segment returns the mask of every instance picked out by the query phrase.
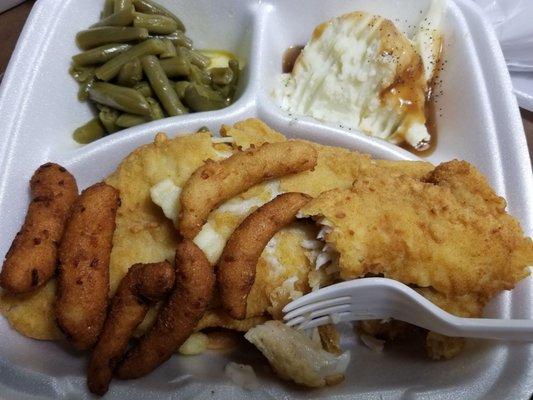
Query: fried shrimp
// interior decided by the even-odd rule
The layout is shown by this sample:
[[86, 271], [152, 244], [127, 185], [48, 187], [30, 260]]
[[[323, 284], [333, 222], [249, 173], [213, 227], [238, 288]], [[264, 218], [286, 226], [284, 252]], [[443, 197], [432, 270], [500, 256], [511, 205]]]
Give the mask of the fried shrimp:
[[54, 275], [57, 264], [58, 252], [57, 248], [64, 231], [65, 222], [71, 207], [78, 195], [78, 190], [75, 178], [62, 166], [52, 163], [47, 163], [38, 168], [31, 179], [30, 186], [32, 199], [28, 209], [25, 221], [20, 231], [16, 236], [6, 256], [0, 276], [0, 286], [11, 293], [27, 293], [43, 285]]
[[87, 378], [88, 387], [92, 393], [102, 395], [106, 393], [115, 368], [126, 350], [129, 341], [135, 328], [144, 318], [150, 305], [161, 299], [173, 288], [175, 276], [173, 267], [167, 261], [159, 263], [143, 264], [134, 264], [120, 283], [111, 305], [105, 324], [97, 344], [92, 353], [88, 367]]
[[57, 322], [59, 327], [77, 350], [87, 350], [95, 344], [104, 323], [108, 301], [109, 281], [109, 263], [113, 234], [115, 227], [115, 217], [120, 202], [118, 191], [112, 187], [103, 183], [98, 183], [83, 191], [73, 206], [59, 250], [58, 287], [55, 308]]
[[316, 166], [318, 154], [312, 144], [302, 141], [295, 140], [276, 143], [268, 143], [259, 147], [236, 153], [232, 156], [224, 160], [215, 162], [209, 161], [195, 171], [186, 183], [181, 194], [181, 206], [179, 222], [180, 233], [186, 238], [193, 239], [201, 229], [211, 211], [225, 201], [261, 182], [312, 169]]
[[263, 250], [275, 233], [285, 226], [294, 221], [297, 213], [311, 198], [305, 194], [297, 193], [285, 193], [259, 208], [247, 217], [231, 235], [221, 256], [217, 271], [217, 277], [222, 305], [233, 318], [242, 319], [246, 317], [246, 301], [251, 288], [254, 282], [257, 262]]
[[193, 332], [198, 322], [204, 314], [213, 294], [215, 282], [215, 277], [210, 264], [202, 251], [191, 240], [185, 240], [177, 245], [176, 256], [176, 285], [165, 305], [161, 308], [154, 326], [146, 335], [141, 338], [138, 344], [128, 352], [122, 364], [118, 367], [117, 376], [122, 379], [128, 379], [137, 378], [148, 374], [168, 359], [185, 341]]

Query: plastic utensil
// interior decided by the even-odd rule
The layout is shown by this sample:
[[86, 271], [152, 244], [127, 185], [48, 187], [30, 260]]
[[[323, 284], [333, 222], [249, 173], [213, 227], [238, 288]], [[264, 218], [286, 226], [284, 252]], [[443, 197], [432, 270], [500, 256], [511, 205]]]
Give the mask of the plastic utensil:
[[509, 319], [463, 318], [449, 314], [406, 285], [397, 281], [385, 278], [364, 278], [344, 282], [329, 286], [299, 298], [286, 306], [283, 310], [287, 325], [305, 329], [342, 321], [349, 321], [392, 318], [407, 322], [447, 336], [519, 341], [533, 341], [533, 320], [527, 319]]

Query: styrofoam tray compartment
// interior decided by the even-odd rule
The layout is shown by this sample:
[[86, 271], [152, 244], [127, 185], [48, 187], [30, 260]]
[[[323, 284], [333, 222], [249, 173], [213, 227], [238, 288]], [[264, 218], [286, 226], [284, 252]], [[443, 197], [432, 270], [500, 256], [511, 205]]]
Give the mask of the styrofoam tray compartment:
[[[281, 72], [281, 54], [290, 45], [306, 43], [315, 25], [344, 12], [360, 10], [377, 13], [392, 19], [408, 35], [428, 7], [428, 0], [352, 0], [274, 0], [268, 1], [158, 0], [182, 18], [196, 47], [225, 49], [235, 52], [245, 63], [245, 71], [240, 86], [238, 100], [228, 108], [219, 111], [169, 118], [126, 130], [82, 147], [71, 139], [72, 130], [92, 117], [89, 106], [76, 100], [77, 85], [68, 74], [71, 56], [79, 51], [74, 44], [75, 32], [85, 29], [98, 19], [103, 1], [40, 0], [35, 6], [24, 30], [0, 90], [0, 126], [3, 136], [0, 144], [0, 224], [3, 228], [0, 244], [0, 254], [5, 254], [24, 217], [28, 199], [28, 181], [36, 167], [49, 160], [62, 163], [76, 176], [80, 187], [86, 187], [113, 171], [121, 159], [137, 146], [150, 142], [158, 130], [173, 135], [193, 131], [205, 125], [215, 131], [224, 123], [231, 123], [249, 116], [256, 116], [288, 135], [351, 148], [389, 159], [417, 159], [414, 155], [386, 142], [323, 125], [308, 118], [291, 118], [279, 109], [270, 98], [274, 76]], [[352, 360], [344, 383], [334, 387], [311, 391], [299, 389], [276, 378], [270, 373], [265, 361], [249, 348], [231, 353], [210, 353], [196, 357], [174, 357], [147, 377], [133, 381], [114, 381], [106, 398], [140, 399], [155, 396], [170, 398], [351, 398], [359, 395], [368, 398], [443, 399], [474, 398], [527, 399], [533, 391], [529, 366], [533, 361], [533, 346], [469, 340], [467, 348], [458, 358], [444, 362], [433, 362], [407, 348], [391, 346], [382, 354], [372, 352], [347, 333], [343, 344], [352, 351]], [[444, 26], [446, 61], [438, 107], [442, 109], [438, 118], [439, 143], [429, 160], [435, 162], [456, 158], [466, 159], [480, 168], [498, 192], [507, 198], [510, 212], [519, 218], [527, 234], [533, 234], [533, 182], [523, 130], [508, 74], [494, 34], [475, 8], [465, 0], [457, 0], [449, 4]], [[85, 385], [85, 357], [73, 353], [60, 344], [30, 340], [13, 331], [2, 317], [0, 326], [0, 398], [89, 398]], [[511, 293], [503, 293], [488, 306], [485, 314], [496, 317], [533, 318], [533, 285], [530, 279], [523, 282]], [[261, 391], [247, 392], [233, 385], [224, 377], [223, 369], [228, 360], [254, 364], [262, 383]]]

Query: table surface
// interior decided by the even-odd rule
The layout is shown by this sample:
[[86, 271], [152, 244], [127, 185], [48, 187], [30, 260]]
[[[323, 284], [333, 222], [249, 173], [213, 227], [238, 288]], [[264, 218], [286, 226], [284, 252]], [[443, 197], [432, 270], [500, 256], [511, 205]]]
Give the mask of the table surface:
[[[26, 19], [35, 1], [36, 0], [29, 0], [24, 3], [1, 14], [0, 15], [0, 46], [0, 75], [1, 77], [9, 61], [12, 51], [16, 44], [18, 37]], [[521, 114], [523, 121], [531, 159], [533, 160], [533, 112], [521, 109]]]

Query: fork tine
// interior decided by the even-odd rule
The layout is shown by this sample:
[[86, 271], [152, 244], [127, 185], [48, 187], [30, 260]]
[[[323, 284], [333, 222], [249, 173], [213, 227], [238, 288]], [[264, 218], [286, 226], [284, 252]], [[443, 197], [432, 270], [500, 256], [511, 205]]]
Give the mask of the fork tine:
[[349, 304], [352, 298], [348, 296], [334, 298], [326, 300], [319, 301], [304, 305], [289, 312], [284, 316], [284, 320], [288, 321], [298, 316], [321, 309], [332, 306], [342, 305], [345, 304]]
[[[283, 312], [287, 313], [299, 307], [312, 303], [329, 299], [343, 297], [350, 297], [353, 290], [353, 285], [359, 283], [356, 279], [351, 281], [343, 282], [330, 286], [322, 288], [318, 291], [307, 294], [293, 301], [284, 307]], [[368, 279], [373, 279], [371, 278], [365, 278]]]
[[316, 309], [315, 311], [309, 312], [304, 313], [304, 315], [297, 316], [294, 318], [287, 321], [286, 324], [289, 326], [293, 326], [302, 323], [307, 322], [316, 318], [329, 315], [339, 314], [346, 311], [350, 311], [351, 307], [351, 304], [341, 304], [343, 305], [338, 305]]
[[351, 318], [351, 312], [340, 312], [335, 318], [330, 315], [320, 317], [304, 322], [297, 326], [297, 329], [308, 329], [328, 324], [335, 324], [339, 322], [345, 321], [349, 321]]

